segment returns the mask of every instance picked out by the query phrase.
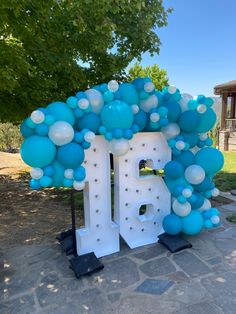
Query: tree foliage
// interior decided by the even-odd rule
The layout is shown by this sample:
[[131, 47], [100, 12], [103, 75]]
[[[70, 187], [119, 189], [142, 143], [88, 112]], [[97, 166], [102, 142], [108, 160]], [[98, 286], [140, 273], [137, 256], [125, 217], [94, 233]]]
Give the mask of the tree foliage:
[[18, 121], [36, 107], [43, 106], [52, 101], [65, 98], [78, 90], [99, 83], [108, 81], [112, 78], [121, 80], [125, 73], [124, 70], [134, 58], [140, 58], [141, 54], [147, 51], [153, 54], [159, 52], [160, 42], [155, 30], [160, 27], [166, 26], [168, 14], [171, 10], [165, 10], [161, 0], [49, 0], [45, 1], [35, 0], [0, 0], [0, 13], [1, 17], [0, 26], [0, 99], [1, 106], [0, 120]]
[[156, 89], [161, 90], [167, 85], [168, 85], [168, 79], [166, 70], [162, 69], [159, 68], [157, 64], [155, 64], [152, 66], [142, 67], [137, 61], [129, 70], [129, 79], [132, 80], [138, 77], [150, 77], [155, 86]]

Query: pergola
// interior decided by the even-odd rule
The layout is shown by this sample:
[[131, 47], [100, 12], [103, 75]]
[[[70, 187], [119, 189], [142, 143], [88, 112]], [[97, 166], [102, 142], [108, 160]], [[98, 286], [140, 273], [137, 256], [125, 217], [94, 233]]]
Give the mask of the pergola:
[[[232, 80], [223, 84], [218, 85], [214, 87], [214, 94], [217, 95], [221, 95], [222, 97], [222, 102], [221, 123], [221, 130], [224, 131], [229, 127], [230, 130], [235, 130], [235, 120], [236, 122], [235, 116], [236, 118], [235, 110], [236, 104], [235, 106], [236, 100], [236, 80]], [[230, 114], [228, 118], [227, 116], [227, 111], [228, 97], [232, 98], [231, 99]], [[230, 125], [227, 124], [227, 121], [229, 121]]]

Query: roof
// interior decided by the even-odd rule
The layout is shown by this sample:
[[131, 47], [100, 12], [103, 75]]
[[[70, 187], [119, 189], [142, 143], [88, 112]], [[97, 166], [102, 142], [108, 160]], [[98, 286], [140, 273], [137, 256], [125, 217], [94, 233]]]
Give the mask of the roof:
[[214, 88], [214, 92], [216, 95], [220, 95], [220, 94], [228, 92], [229, 93], [236, 93], [236, 80], [231, 80], [231, 81], [221, 84], [215, 86]]

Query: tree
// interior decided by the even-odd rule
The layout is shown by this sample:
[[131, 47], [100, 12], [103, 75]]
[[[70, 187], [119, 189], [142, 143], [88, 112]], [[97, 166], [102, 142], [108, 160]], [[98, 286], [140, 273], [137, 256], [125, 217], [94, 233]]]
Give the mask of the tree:
[[50, 101], [63, 100], [77, 91], [102, 82], [107, 82], [112, 78], [122, 80], [125, 75], [124, 69], [135, 58], [140, 59], [141, 54], [147, 51], [153, 54], [159, 52], [160, 40], [154, 30], [167, 25], [167, 18], [171, 10], [165, 10], [161, 0], [49, 0], [45, 1], [35, 0], [0, 0], [0, 13], [1, 17], [0, 26], [0, 121], [19, 121], [37, 107], [47, 105]]
[[168, 79], [166, 70], [162, 69], [159, 68], [157, 64], [155, 64], [152, 66], [142, 67], [137, 61], [129, 70], [129, 80], [133, 80], [134, 78], [141, 77], [150, 77], [155, 86], [156, 89], [161, 90], [167, 85], [168, 85]]

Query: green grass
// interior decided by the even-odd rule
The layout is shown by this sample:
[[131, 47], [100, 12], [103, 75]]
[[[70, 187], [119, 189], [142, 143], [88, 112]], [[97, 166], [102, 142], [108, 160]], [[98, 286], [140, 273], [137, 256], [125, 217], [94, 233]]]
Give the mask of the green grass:
[[233, 214], [227, 217], [225, 218], [230, 222], [236, 224], [236, 214]]
[[215, 183], [217, 188], [222, 191], [229, 191], [235, 189], [236, 189], [236, 152], [223, 152], [225, 160], [223, 169], [216, 175], [214, 179], [214, 183]]

